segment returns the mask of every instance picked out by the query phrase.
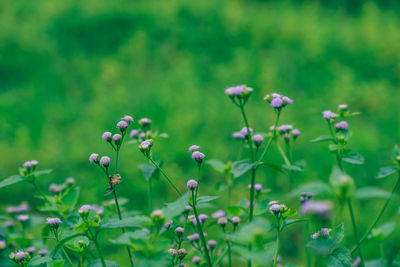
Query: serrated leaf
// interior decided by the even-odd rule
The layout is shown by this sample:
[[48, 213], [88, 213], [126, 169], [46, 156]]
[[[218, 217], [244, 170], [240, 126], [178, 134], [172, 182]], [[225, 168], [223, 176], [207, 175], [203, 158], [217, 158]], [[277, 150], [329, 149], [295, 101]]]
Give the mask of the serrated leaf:
[[24, 180], [24, 179], [25, 178], [18, 175], [14, 175], [12, 176], [11, 176], [7, 178], [6, 178], [0, 182], [0, 188], [1, 188], [14, 184], [18, 183]]
[[253, 165], [253, 164], [245, 160], [241, 161], [233, 162], [233, 177], [236, 178], [237, 178], [243, 175], [248, 172], [248, 171], [252, 169]]
[[351, 255], [349, 250], [345, 248], [337, 248], [330, 254], [327, 260], [326, 265], [328, 267], [339, 267], [337, 266], [346, 267], [350, 267], [352, 266], [351, 259]]
[[328, 194], [332, 194], [332, 188], [327, 184], [322, 182], [316, 181], [317, 182], [312, 182], [305, 184], [301, 185], [297, 188], [291, 191], [288, 195], [289, 198], [298, 197], [303, 193], [312, 193], [315, 195]]
[[358, 199], [365, 199], [382, 198], [384, 199], [388, 198], [391, 194], [391, 193], [376, 187], [365, 187], [356, 190], [354, 197]]
[[219, 196], [201, 196], [197, 198], [197, 203], [203, 203], [212, 201], [219, 198]]
[[147, 181], [151, 178], [157, 169], [153, 164], [148, 163], [146, 164], [140, 164], [138, 165], [139, 169], [141, 169], [143, 175]]
[[[96, 259], [98, 260], [91, 261], [87, 266], [88, 267], [101, 267], [103, 266], [100, 259]], [[106, 266], [107, 267], [118, 267], [120, 266], [116, 263], [112, 261], [105, 260]]]
[[399, 169], [397, 167], [393, 166], [389, 166], [385, 167], [382, 167], [379, 171], [377, 176], [375, 177], [379, 179], [380, 179], [388, 176], [399, 171]]
[[345, 154], [342, 158], [343, 161], [349, 163], [359, 165], [364, 164], [364, 159], [362, 155], [356, 152], [352, 152]]
[[220, 173], [224, 173], [225, 167], [226, 165], [222, 162], [220, 160], [214, 159], [209, 159], [208, 161], [207, 159], [205, 163], [209, 165], [216, 171]]
[[320, 136], [310, 141], [311, 142], [316, 143], [320, 142], [331, 141], [333, 140], [331, 136], [323, 135], [321, 136]]
[[166, 219], [171, 219], [181, 214], [182, 214], [189, 202], [189, 192], [187, 192], [184, 194], [174, 202], [166, 204], [168, 205], [162, 209], [166, 217]]

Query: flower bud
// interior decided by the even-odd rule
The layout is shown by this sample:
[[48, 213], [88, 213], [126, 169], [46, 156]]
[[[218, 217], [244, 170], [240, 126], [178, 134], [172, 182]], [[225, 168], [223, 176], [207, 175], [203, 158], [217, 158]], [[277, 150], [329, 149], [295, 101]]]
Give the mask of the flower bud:
[[140, 151], [147, 157], [151, 156], [150, 155], [150, 151], [152, 146], [152, 144], [151, 140], [146, 140], [142, 142], [139, 146]]
[[98, 164], [99, 163], [98, 160], [99, 155], [96, 153], [92, 153], [89, 158], [90, 163], [94, 163]]
[[198, 265], [199, 264], [201, 260], [199, 256], [194, 256], [192, 259], [192, 263], [196, 265]]
[[129, 136], [131, 138], [135, 138], [133, 137], [137, 138], [139, 133], [140, 132], [136, 129], [134, 129], [130, 131]]
[[143, 127], [144, 128], [150, 127], [152, 121], [148, 118], [143, 118], [139, 120], [139, 125]]
[[178, 227], [175, 229], [175, 232], [179, 238], [180, 237], [182, 236], [184, 232], [184, 228], [180, 227]]
[[292, 133], [293, 138], [296, 139], [300, 136], [301, 133], [299, 129], [293, 129], [291, 133]]
[[196, 181], [192, 179], [187, 182], [187, 187], [191, 190], [193, 191], [197, 186], [198, 185], [197, 181]]
[[221, 217], [218, 219], [218, 223], [223, 229], [225, 227], [227, 223], [227, 219], [225, 217]]
[[42, 256], [46, 256], [44, 255], [48, 254], [48, 250], [46, 249], [40, 249], [38, 252], [39, 255]]
[[129, 125], [128, 122], [124, 121], [119, 121], [116, 126], [116, 127], [120, 129], [121, 132], [124, 132]]
[[201, 147], [197, 145], [193, 145], [189, 147], [188, 150], [190, 152], [198, 151], [200, 148]]
[[192, 154], [192, 158], [200, 164], [202, 163], [202, 162], [205, 157], [205, 155], [199, 151], [194, 151]]
[[121, 142], [122, 139], [122, 135], [120, 134], [114, 134], [112, 137], [113, 142], [114, 140], [115, 145], [119, 146]]
[[326, 110], [322, 112], [323, 118], [324, 118], [330, 121], [337, 117], [337, 114], [336, 114], [329, 110]]
[[169, 250], [168, 248], [168, 253], [173, 256], [175, 256], [179, 253], [178, 252], [176, 249], [170, 248]]
[[217, 243], [215, 240], [209, 240], [207, 243], [207, 245], [210, 250], [212, 250], [216, 247]]
[[100, 165], [101, 165], [107, 168], [108, 167], [110, 162], [110, 158], [108, 156], [105, 156], [101, 157], [100, 161]]
[[231, 218], [231, 221], [234, 226], [237, 226], [240, 222], [241, 221], [240, 217], [236, 216], [235, 216]]
[[122, 120], [128, 123], [128, 124], [134, 122], [134, 120], [132, 116], [126, 115], [120, 119]]
[[102, 139], [105, 141], [111, 142], [111, 139], [112, 133], [107, 131], [108, 132], [104, 132], [102, 135]]
[[257, 148], [258, 147], [264, 142], [264, 139], [262, 135], [258, 134], [257, 134], [252, 137], [253, 141]]
[[348, 123], [346, 121], [342, 121], [340, 122], [335, 124], [335, 127], [337, 131], [347, 131], [348, 129]]
[[181, 261], [187, 254], [187, 253], [186, 249], [182, 248], [178, 250], [178, 256]]

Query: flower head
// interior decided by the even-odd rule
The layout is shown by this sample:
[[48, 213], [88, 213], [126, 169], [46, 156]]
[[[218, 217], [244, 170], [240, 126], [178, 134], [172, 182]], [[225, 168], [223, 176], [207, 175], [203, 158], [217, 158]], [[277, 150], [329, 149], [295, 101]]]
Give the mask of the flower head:
[[270, 103], [270, 104], [273, 108], [278, 109], [282, 108], [284, 103], [282, 99], [277, 97], [275, 98], [273, 98]]
[[225, 212], [222, 210], [218, 210], [212, 214], [212, 217], [215, 219], [225, 216]]
[[134, 120], [132, 116], [126, 115], [120, 119], [128, 123], [132, 123]]
[[335, 119], [333, 118], [337, 117], [337, 114], [336, 114], [329, 110], [326, 110], [322, 112], [323, 118], [327, 119], [328, 120]]
[[282, 125], [278, 127], [278, 131], [282, 133], [286, 133], [293, 129], [293, 126], [291, 125]]
[[68, 177], [65, 181], [66, 183], [72, 185], [70, 184], [75, 184], [75, 179], [72, 177]]
[[196, 264], [197, 266], [201, 260], [202, 259], [198, 256], [194, 256], [192, 259], [192, 263]]
[[317, 215], [325, 219], [327, 219], [331, 217], [331, 215], [332, 203], [327, 201], [316, 201], [311, 200], [304, 202], [302, 206], [301, 207], [300, 212], [305, 215]]
[[254, 135], [252, 138], [254, 143], [258, 148], [264, 141], [264, 139], [262, 135], [258, 134]]
[[137, 137], [139, 132], [137, 129], [134, 129], [130, 131], [129, 136], [131, 138]]
[[59, 218], [55, 217], [53, 218], [47, 218], [46, 220], [46, 224], [50, 224], [51, 225], [56, 224], [58, 225], [62, 223], [62, 222]]
[[301, 133], [299, 129], [293, 129], [291, 133], [292, 133], [293, 137], [295, 138], [299, 137]]
[[92, 153], [89, 157], [90, 164], [91, 163], [98, 163], [98, 159], [99, 155], [96, 153]]
[[216, 247], [217, 243], [215, 240], [210, 240], [207, 242], [208, 248], [210, 248], [212, 250]]
[[29, 247], [25, 250], [29, 253], [34, 253], [36, 250], [36, 248], [32, 246], [30, 247]]
[[232, 137], [236, 139], [245, 139], [245, 137], [240, 131], [238, 132], [234, 132], [232, 133]]
[[100, 161], [100, 165], [101, 165], [107, 168], [108, 167], [110, 162], [110, 158], [108, 156], [105, 156], [101, 157]]
[[81, 214], [86, 214], [91, 210], [93, 210], [93, 207], [90, 205], [83, 205], [79, 208], [78, 213]]
[[338, 130], [347, 131], [348, 129], [348, 123], [345, 121], [340, 121], [340, 122], [335, 124], [335, 128]]
[[198, 241], [200, 237], [198, 233], [194, 233], [194, 234], [187, 236], [188, 239], [192, 241]]
[[192, 179], [187, 182], [187, 186], [189, 189], [193, 191], [197, 186], [198, 184], [196, 180]]
[[48, 250], [46, 249], [40, 249], [38, 252], [38, 253], [40, 256], [44, 256], [44, 255], [48, 254]]
[[190, 152], [198, 151], [200, 148], [201, 147], [197, 145], [193, 145], [189, 147], [188, 150]]
[[21, 222], [25, 222], [29, 220], [30, 218], [30, 216], [29, 215], [21, 214], [17, 216], [17, 220]]
[[168, 248], [168, 252], [167, 250], [168, 254], [169, 254], [173, 256], [176, 256], [178, 253], [179, 252], [175, 249], [171, 248], [169, 250]]
[[64, 188], [56, 184], [50, 184], [49, 189], [50, 192], [58, 193], [62, 192], [63, 189]]
[[248, 138], [250, 132], [250, 135], [254, 134], [253, 133], [253, 129], [251, 128], [244, 127], [240, 130], [240, 134], [243, 136], [245, 137], [243, 138]]
[[339, 104], [338, 107], [339, 110], [346, 110], [348, 107], [348, 105], [346, 104]]
[[199, 151], [194, 151], [192, 154], [192, 158], [198, 162], [198, 163], [202, 163], [202, 161], [205, 157], [205, 155]]
[[225, 227], [228, 221], [227, 220], [225, 217], [222, 217], [218, 218], [218, 219], [217, 223], [223, 227]]
[[125, 131], [125, 129], [129, 126], [128, 122], [127, 122], [123, 120], [121, 121], [119, 121], [116, 126], [116, 127], [120, 129], [120, 131], [123, 131], [121, 132]]
[[111, 141], [111, 139], [112, 133], [108, 131], [106, 133], [105, 131], [102, 135], [102, 139], [105, 141]]
[[184, 232], [184, 228], [180, 227], [178, 227], [175, 229], [175, 233], [179, 236], [182, 236]]
[[231, 221], [234, 226], [235, 226], [239, 224], [241, 220], [240, 217], [236, 216], [235, 216], [231, 218]]

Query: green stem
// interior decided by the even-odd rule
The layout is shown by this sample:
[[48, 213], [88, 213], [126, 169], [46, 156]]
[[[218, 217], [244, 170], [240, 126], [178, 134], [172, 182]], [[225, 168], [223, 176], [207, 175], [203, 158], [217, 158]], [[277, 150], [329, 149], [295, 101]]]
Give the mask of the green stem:
[[93, 238], [93, 241], [97, 250], [98, 251], [102, 266], [103, 267], [107, 267], [105, 262], [104, 257], [101, 250], [97, 240], [96, 238]]
[[152, 178], [150, 177], [147, 182], [148, 184], [148, 204], [149, 212], [153, 211], [152, 210]]
[[152, 163], [164, 176], [168, 182], [173, 188], [177, 193], [180, 196], [182, 196], [182, 193], [181, 192], [175, 185], [172, 181], [171, 179], [164, 171], [152, 158], [153, 157], [149, 157], [149, 159]]
[[[379, 212], [377, 216], [373, 222], [365, 233], [362, 237], [359, 242], [360, 245], [365, 241], [371, 232], [372, 230], [377, 224], [384, 213], [394, 195], [400, 185], [400, 173], [399, 171], [399, 175], [395, 184], [392, 190], [390, 195], [386, 200], [384, 204]], [[357, 247], [353, 247], [351, 251], [353, 253]]]
[[273, 133], [272, 137], [268, 140], [268, 142], [264, 148], [264, 149], [261, 154], [257, 162], [258, 163], [262, 161], [265, 155], [268, 151], [276, 134], [276, 129], [279, 122], [280, 115], [280, 111], [278, 111], [277, 114], [276, 119], [274, 124]]
[[36, 183], [35, 178], [34, 176], [32, 182], [32, 183], [36, 191], [40, 194], [44, 201], [48, 203], [48, 204], [52, 204], [46, 196], [41, 190]]
[[212, 264], [209, 252], [207, 246], [207, 245], [202, 228], [201, 222], [200, 222], [196, 206], [196, 202], [194, 190], [192, 190], [193, 208], [193, 212], [194, 212], [197, 224], [196, 223], [200, 236], [204, 249], [205, 254], [207, 261], [209, 267], [212, 267]]
[[280, 143], [278, 142], [277, 141], [277, 146], [280, 153], [282, 157], [285, 162], [286, 165], [291, 166], [291, 164], [285, 153], [282, 148]]
[[[304, 243], [306, 243], [309, 236], [309, 233], [308, 224], [304, 223], [302, 223], [303, 227], [304, 239]], [[307, 267], [310, 267], [311, 265], [311, 257], [310, 252], [307, 246], [305, 246], [305, 251], [307, 263]]]
[[352, 224], [353, 226], [353, 230], [354, 236], [359, 254], [360, 258], [361, 267], [365, 266], [364, 260], [361, 249], [359, 241], [357, 227], [353, 210], [352, 206], [351, 199], [347, 199], [347, 203], [349, 210], [350, 215]]
[[[61, 245], [61, 249], [70, 265], [73, 266], [73, 264], [70, 258], [66, 252], [63, 245], [62, 247]], [[59, 243], [59, 239], [57, 230], [55, 230], [54, 233], [57, 243]]]
[[228, 267], [232, 267], [232, 263], [231, 246], [229, 236], [226, 232], [224, 227], [223, 231], [225, 236], [226, 243], [227, 243], [228, 259]]
[[277, 261], [279, 249], [280, 243], [280, 222], [278, 218], [277, 236], [276, 239], [276, 247], [274, 255], [274, 258], [273, 267], [276, 267], [277, 265]]

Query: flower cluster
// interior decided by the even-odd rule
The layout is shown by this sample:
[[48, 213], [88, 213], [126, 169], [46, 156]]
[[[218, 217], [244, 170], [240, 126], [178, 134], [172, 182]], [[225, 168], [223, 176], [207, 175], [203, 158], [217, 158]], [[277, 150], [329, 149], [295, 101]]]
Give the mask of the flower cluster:
[[281, 94], [275, 93], [270, 93], [272, 94], [267, 94], [264, 98], [264, 100], [268, 102], [273, 108], [279, 111], [286, 106], [293, 103], [294, 101], [288, 97]]

